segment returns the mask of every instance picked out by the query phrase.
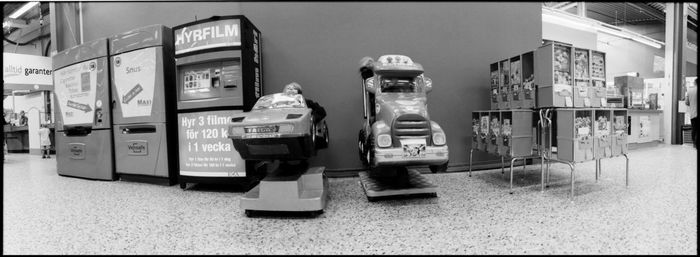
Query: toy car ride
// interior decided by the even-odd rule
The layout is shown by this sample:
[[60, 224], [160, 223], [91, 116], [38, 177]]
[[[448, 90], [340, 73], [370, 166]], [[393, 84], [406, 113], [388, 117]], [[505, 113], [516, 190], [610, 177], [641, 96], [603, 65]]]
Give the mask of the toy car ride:
[[[268, 163], [268, 174], [257, 186], [245, 194], [241, 200], [241, 206], [249, 217], [254, 211], [300, 212], [321, 213], [326, 204], [327, 192], [327, 180], [324, 173], [325, 167], [308, 167], [307, 159], [315, 155], [318, 149], [327, 148], [329, 142], [327, 125], [322, 119], [325, 115], [323, 108], [315, 104], [313, 108], [309, 108], [307, 100], [295, 90], [291, 90], [295, 86], [288, 86], [284, 92], [263, 96], [256, 103], [251, 111], [232, 118], [229, 133], [235, 148], [244, 160], [253, 160]], [[317, 115], [320, 111], [324, 115]]]
[[[434, 193], [434, 186], [430, 185], [414, 170], [408, 170], [406, 166], [428, 165], [433, 173], [446, 171], [449, 159], [445, 133], [438, 124], [430, 119], [427, 110], [427, 94], [432, 88], [432, 80], [424, 75], [423, 67], [406, 56], [400, 55], [383, 55], [376, 62], [366, 56], [361, 63], [360, 71], [363, 81], [364, 121], [358, 140], [360, 158], [369, 171], [369, 174], [361, 173], [364, 177], [384, 180], [391, 190], [364, 188], [369, 197], [419, 193]], [[368, 183], [362, 185], [374, 185], [378, 183]], [[426, 188], [430, 190], [412, 190]]]

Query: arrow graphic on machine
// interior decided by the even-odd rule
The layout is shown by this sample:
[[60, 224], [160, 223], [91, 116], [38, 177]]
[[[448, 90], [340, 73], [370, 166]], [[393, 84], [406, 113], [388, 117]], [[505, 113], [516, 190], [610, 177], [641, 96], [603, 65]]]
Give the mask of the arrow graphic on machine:
[[84, 111], [84, 112], [88, 112], [92, 110], [90, 106], [87, 104], [78, 103], [70, 100], [68, 100], [67, 105], [69, 107]]
[[144, 90], [140, 84], [137, 84], [123, 96], [122, 102], [123, 104], [127, 104], [137, 95]]

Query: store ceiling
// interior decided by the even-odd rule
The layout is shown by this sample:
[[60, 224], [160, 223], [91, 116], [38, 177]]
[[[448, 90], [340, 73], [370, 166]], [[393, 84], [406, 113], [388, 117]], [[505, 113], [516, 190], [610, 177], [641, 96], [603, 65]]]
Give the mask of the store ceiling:
[[[49, 13], [49, 2], [40, 2], [39, 5], [31, 9], [19, 18], [19, 19], [29, 24], [33, 20], [39, 19], [40, 16], [47, 16]], [[3, 20], [9, 16], [16, 10], [22, 7], [27, 2], [7, 2], [3, 4]], [[13, 28], [3, 28], [4, 36], [8, 36], [20, 28], [11, 27]], [[41, 15], [39, 14], [41, 10]]]
[[[665, 24], [665, 13], [666, 3], [662, 2], [585, 2], [586, 17], [593, 19], [609, 24], [617, 26], [628, 25]], [[543, 2], [544, 6], [561, 10], [576, 14], [578, 11], [578, 2]], [[697, 3], [690, 3], [688, 25], [690, 29], [697, 30]]]

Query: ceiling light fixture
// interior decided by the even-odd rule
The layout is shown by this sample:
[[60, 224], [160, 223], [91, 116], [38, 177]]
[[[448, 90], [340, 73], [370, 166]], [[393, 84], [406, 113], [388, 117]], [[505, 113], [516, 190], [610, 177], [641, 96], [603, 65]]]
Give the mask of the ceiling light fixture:
[[22, 16], [23, 15], [32, 8], [38, 4], [40, 3], [38, 2], [28, 2], [19, 9], [14, 12], [9, 16], [7, 17], [14, 19], [16, 19]]
[[659, 41], [629, 30], [615, 26], [603, 23], [599, 21], [567, 13], [542, 6], [542, 20], [548, 22], [573, 28], [600, 32], [635, 41], [660, 49], [664, 42]]

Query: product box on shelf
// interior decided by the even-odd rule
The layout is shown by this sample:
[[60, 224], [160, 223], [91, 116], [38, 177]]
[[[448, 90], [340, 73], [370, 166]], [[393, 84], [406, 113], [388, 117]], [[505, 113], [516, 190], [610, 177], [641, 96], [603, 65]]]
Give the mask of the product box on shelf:
[[595, 93], [590, 88], [591, 81], [590, 80], [590, 52], [588, 49], [578, 48], [574, 48], [574, 98], [573, 96], [574, 103], [574, 107], [591, 107], [591, 101], [590, 97]]
[[535, 135], [533, 132], [533, 111], [528, 109], [513, 109], [511, 110], [505, 110], [501, 111], [501, 128], [498, 153], [503, 156], [510, 157], [520, 157], [533, 155], [533, 138]]
[[594, 158], [597, 159], [608, 158], [612, 156], [612, 140], [611, 127], [612, 129], [611, 115], [612, 113], [610, 109], [593, 109], [594, 120], [595, 118], [594, 125], [593, 133], [594, 139]]
[[522, 78], [521, 55], [510, 58], [510, 89], [509, 100], [511, 109], [515, 109], [522, 108]]
[[616, 109], [612, 109], [612, 117], [613, 121], [612, 126], [613, 126], [612, 135], [612, 156], [617, 156], [628, 153], [628, 130], [627, 132], [628, 124], [628, 114], [626, 109], [614, 108]]
[[471, 149], [474, 149], [479, 150], [480, 132], [479, 134], [480, 128], [480, 111], [472, 111], [472, 134]]
[[535, 108], [535, 100], [536, 94], [535, 90], [534, 73], [534, 50], [526, 53], [522, 54], [521, 58], [522, 74], [522, 84], [521, 105], [522, 108]]
[[479, 134], [478, 149], [485, 152], [487, 150], [489, 131], [489, 111], [479, 111]]
[[572, 70], [572, 64], [571, 60], [572, 54], [572, 46], [558, 43], [552, 43], [539, 47], [535, 52], [535, 84], [537, 88], [537, 96], [536, 107], [573, 107], [573, 93]]
[[591, 97], [591, 107], [612, 107], [608, 103], [606, 85], [606, 60], [605, 53], [603, 52], [591, 50], [591, 56], [590, 60], [591, 64], [591, 82], [593, 93], [590, 97]]
[[622, 101], [621, 105], [615, 105], [615, 107], [619, 107], [635, 109], [644, 109], [644, 100], [643, 96], [644, 90], [644, 79], [640, 77], [630, 76], [619, 76], [614, 78], [615, 85], [614, 86], [617, 92], [621, 95]]
[[497, 111], [489, 111], [489, 131], [487, 143], [487, 153], [498, 154], [498, 140], [500, 136], [501, 129], [500, 128], [500, 111], [496, 110]]
[[499, 93], [499, 89], [500, 83], [499, 85], [500, 78], [499, 80], [500, 73], [499, 68], [499, 64], [498, 62], [490, 65], [490, 70], [491, 96], [491, 100], [490, 109], [494, 110], [499, 109], [499, 97], [500, 97]]
[[556, 119], [557, 127], [557, 158], [561, 160], [573, 162], [581, 162], [595, 159], [594, 158], [593, 133], [592, 124], [593, 110], [589, 108], [572, 109], [572, 108], [557, 109], [557, 115]]
[[510, 109], [510, 101], [509, 103], [510, 95], [509, 97], [510, 89], [510, 79], [509, 81], [510, 73], [510, 66], [509, 59], [499, 61], [499, 69], [500, 73], [499, 80], [499, 92], [500, 96], [499, 100], [498, 109]]

